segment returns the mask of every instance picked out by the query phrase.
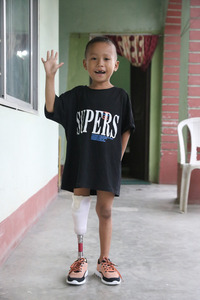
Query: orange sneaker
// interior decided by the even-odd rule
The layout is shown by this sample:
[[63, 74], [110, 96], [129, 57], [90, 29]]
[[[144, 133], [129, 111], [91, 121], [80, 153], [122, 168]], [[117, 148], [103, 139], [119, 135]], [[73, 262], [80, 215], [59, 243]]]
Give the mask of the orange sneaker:
[[100, 262], [98, 259], [97, 268], [95, 274], [99, 277], [100, 277], [102, 282], [107, 285], [117, 285], [121, 283], [122, 276], [121, 275], [117, 269], [115, 267], [116, 265], [111, 262], [109, 258], [103, 257], [103, 259], [101, 263]]
[[86, 258], [79, 258], [70, 266], [70, 270], [68, 274], [67, 280], [65, 281], [69, 284], [74, 285], [81, 285], [85, 283], [86, 282], [86, 278], [88, 274], [88, 269], [87, 271], [88, 265]]

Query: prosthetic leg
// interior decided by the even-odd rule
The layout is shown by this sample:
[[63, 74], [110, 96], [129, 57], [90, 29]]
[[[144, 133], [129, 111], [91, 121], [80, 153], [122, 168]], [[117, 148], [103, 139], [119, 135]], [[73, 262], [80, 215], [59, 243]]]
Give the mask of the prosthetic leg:
[[79, 196], [73, 195], [72, 198], [73, 198], [72, 207], [72, 215], [74, 223], [74, 230], [77, 235], [78, 241], [78, 258], [82, 258], [83, 256], [83, 237], [87, 230], [87, 223], [90, 206], [90, 196]]

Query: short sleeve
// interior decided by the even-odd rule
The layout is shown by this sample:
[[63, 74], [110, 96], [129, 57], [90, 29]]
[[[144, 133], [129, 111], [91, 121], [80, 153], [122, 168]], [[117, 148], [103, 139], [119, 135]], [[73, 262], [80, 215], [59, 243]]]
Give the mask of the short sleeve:
[[132, 132], [134, 131], [135, 127], [135, 125], [133, 115], [131, 102], [127, 93], [124, 97], [123, 112], [122, 127], [121, 134], [129, 130]]
[[45, 104], [45, 110], [44, 110], [46, 118], [47, 118], [56, 122], [60, 124], [66, 129], [67, 129], [67, 119], [68, 113], [70, 109], [71, 101], [71, 91], [69, 91], [65, 93], [60, 95], [59, 98], [56, 94], [55, 98], [54, 107], [54, 111], [52, 112], [48, 112]]

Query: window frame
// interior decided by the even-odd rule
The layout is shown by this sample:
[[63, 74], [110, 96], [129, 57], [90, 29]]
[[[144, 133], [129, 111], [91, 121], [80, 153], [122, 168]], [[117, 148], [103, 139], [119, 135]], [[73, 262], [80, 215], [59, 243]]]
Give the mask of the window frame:
[[11, 96], [6, 93], [6, 32], [6, 0], [0, 0], [0, 8], [1, 6], [0, 14], [1, 12], [0, 18], [1, 22], [0, 31], [1, 29], [0, 36], [0, 45], [1, 49], [0, 54], [1, 55], [0, 59], [1, 65], [0, 74], [1, 78], [0, 83], [0, 105], [6, 106], [12, 108], [23, 111], [32, 113], [37, 114], [38, 108], [38, 0], [29, 0], [29, 12], [30, 16], [29, 21], [29, 29], [30, 41], [29, 39], [30, 47], [30, 57], [29, 61], [30, 65], [30, 74], [29, 85], [30, 89], [29, 96], [29, 103]]

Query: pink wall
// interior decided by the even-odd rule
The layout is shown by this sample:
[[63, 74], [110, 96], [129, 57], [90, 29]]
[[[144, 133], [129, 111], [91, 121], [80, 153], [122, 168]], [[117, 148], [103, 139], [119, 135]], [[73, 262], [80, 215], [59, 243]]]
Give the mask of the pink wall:
[[29, 228], [35, 223], [38, 218], [46, 208], [51, 202], [57, 194], [58, 188], [58, 176], [55, 176], [51, 181], [22, 205], [13, 213], [8, 217], [0, 223], [0, 264], [4, 262], [7, 258], [11, 252], [18, 244]]
[[176, 184], [177, 180], [177, 155], [178, 151], [177, 128], [179, 120], [179, 94], [180, 82], [179, 84], [180, 76], [180, 56], [181, 40], [180, 36], [181, 30], [181, 18], [182, 0], [172, 0], [174, 1], [169, 1], [165, 25], [164, 38], [164, 50], [163, 73], [162, 105], [162, 113], [161, 136], [161, 149], [160, 172], [159, 182], [161, 183]]

